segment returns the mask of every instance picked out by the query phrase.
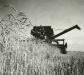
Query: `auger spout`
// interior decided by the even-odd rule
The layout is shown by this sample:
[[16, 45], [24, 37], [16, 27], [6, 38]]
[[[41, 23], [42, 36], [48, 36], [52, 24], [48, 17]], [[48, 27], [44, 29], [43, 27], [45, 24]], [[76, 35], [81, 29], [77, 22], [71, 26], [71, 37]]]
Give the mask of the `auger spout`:
[[77, 25], [71, 27], [67, 29], [66, 29], [63, 31], [59, 33], [58, 34], [51, 37], [50, 40], [52, 40], [68, 32], [76, 28], [76, 29], [80, 30], [81, 28]]

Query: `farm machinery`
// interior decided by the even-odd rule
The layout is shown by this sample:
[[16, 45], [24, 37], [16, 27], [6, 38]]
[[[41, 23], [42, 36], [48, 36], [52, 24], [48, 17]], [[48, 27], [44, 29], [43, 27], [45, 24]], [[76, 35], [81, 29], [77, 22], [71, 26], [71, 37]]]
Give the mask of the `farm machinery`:
[[54, 34], [53, 28], [50, 27], [52, 26], [34, 26], [32, 30], [31, 31], [31, 36], [32, 34], [35, 38], [43, 40], [48, 43], [52, 44], [53, 46], [57, 46], [61, 51], [61, 53], [65, 54], [68, 52], [66, 50], [67, 46], [67, 42], [65, 42], [65, 39], [55, 39], [58, 37], [74, 29], [76, 29], [80, 30], [80, 27], [77, 25], [75, 25], [71, 27], [67, 29], [66, 29], [63, 31], [55, 35]]

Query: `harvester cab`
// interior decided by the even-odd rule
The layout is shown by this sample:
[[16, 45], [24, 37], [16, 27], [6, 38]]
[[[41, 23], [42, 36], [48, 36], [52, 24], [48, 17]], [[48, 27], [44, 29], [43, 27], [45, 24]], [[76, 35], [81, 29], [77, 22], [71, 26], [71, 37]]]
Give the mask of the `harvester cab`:
[[[80, 27], [77, 25], [75, 25], [71, 27], [67, 29], [66, 29], [63, 31], [55, 35], [54, 34], [53, 28], [50, 27], [52, 26], [34, 26], [32, 30], [31, 31], [31, 35], [32, 35], [36, 38], [38, 39], [45, 40], [45, 42], [47, 42], [53, 45], [55, 45], [59, 48], [60, 48], [62, 54], [63, 52], [65, 54], [66, 53], [67, 43], [65, 43], [64, 39], [55, 39], [58, 37], [76, 28], [76, 29], [80, 30]], [[54, 44], [53, 43], [54, 41]], [[63, 43], [60, 43], [61, 42]]]

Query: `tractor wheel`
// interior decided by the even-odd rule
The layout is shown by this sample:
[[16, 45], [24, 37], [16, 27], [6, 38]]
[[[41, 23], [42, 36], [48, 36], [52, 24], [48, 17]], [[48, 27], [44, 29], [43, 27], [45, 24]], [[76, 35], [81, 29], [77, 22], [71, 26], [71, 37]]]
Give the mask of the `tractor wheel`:
[[61, 47], [61, 52], [62, 54], [66, 54], [67, 52], [65, 47], [63, 47], [65, 46]]

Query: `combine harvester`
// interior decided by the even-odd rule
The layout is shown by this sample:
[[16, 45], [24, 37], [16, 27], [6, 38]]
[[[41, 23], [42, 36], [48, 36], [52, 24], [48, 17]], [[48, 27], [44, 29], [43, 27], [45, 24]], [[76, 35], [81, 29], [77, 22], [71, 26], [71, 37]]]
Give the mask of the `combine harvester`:
[[[50, 27], [52, 26], [34, 26], [32, 30], [31, 31], [31, 36], [32, 34], [35, 38], [40, 39], [48, 43], [57, 47], [61, 50], [61, 53], [66, 54], [67, 52], [66, 50], [67, 46], [67, 42], [66, 44], [64, 40], [66, 39], [55, 39], [58, 37], [76, 28], [76, 29], [80, 30], [80, 27], [77, 25], [75, 25], [71, 27], [67, 29], [66, 29], [63, 31], [55, 35], [54, 34], [53, 28]], [[60, 44], [60, 42], [61, 42], [61, 43]]]

